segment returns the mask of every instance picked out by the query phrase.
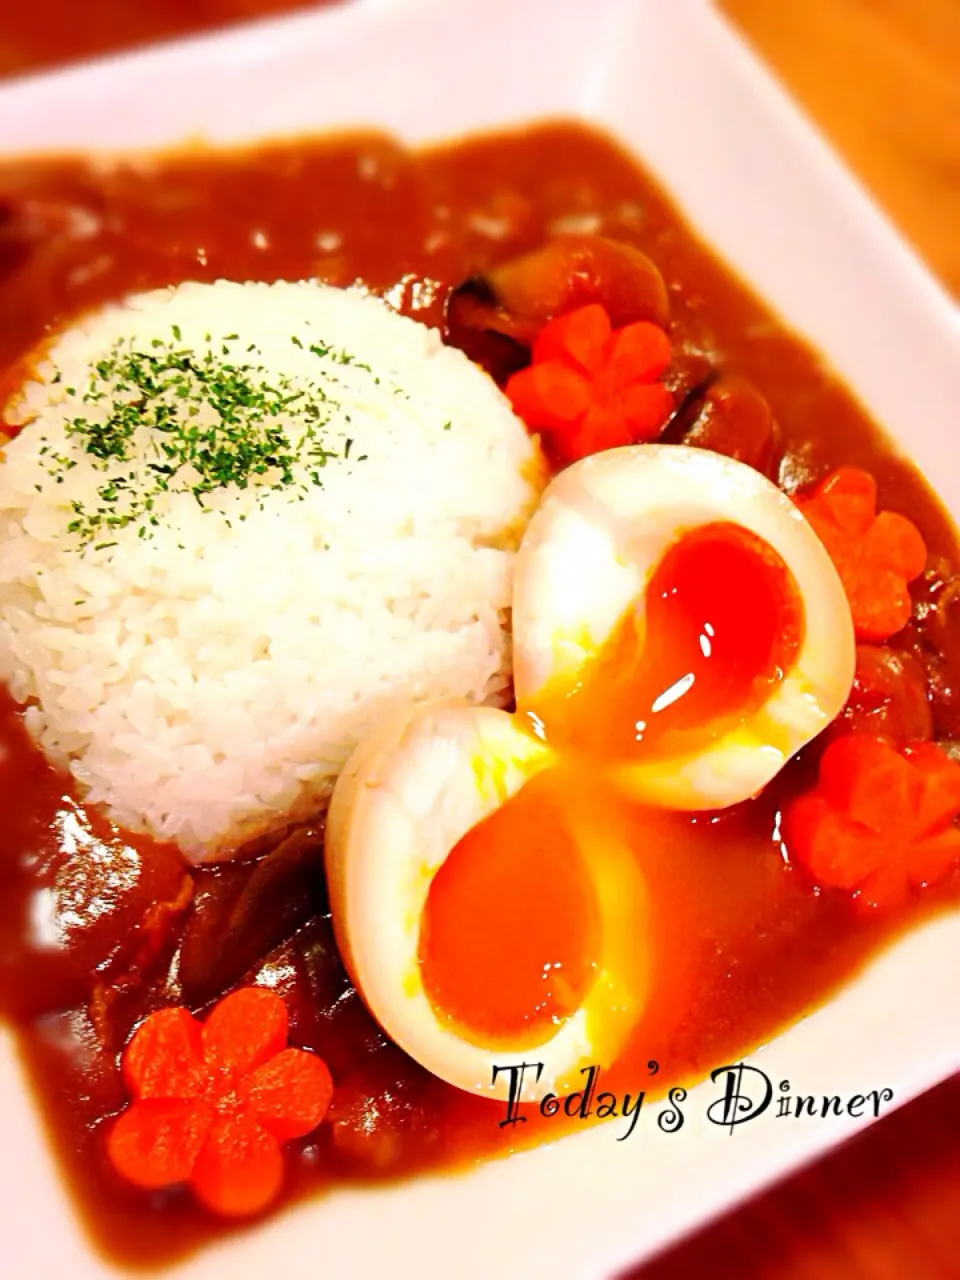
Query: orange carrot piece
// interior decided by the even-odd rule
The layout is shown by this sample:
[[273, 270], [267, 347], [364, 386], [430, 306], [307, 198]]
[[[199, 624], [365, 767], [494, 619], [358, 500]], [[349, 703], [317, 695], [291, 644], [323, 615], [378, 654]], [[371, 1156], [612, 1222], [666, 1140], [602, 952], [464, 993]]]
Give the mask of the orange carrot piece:
[[855, 904], [861, 911], [882, 910], [898, 906], [909, 896], [910, 882], [903, 866], [899, 861], [888, 860], [865, 878], [858, 888], [854, 898]]
[[250, 1115], [241, 1113], [217, 1126], [210, 1132], [197, 1157], [190, 1182], [197, 1197], [206, 1207], [223, 1216], [232, 1217], [247, 1216], [261, 1212], [275, 1199], [283, 1183], [284, 1165], [279, 1143]]
[[912, 602], [908, 588], [902, 577], [890, 571], [874, 569], [872, 573], [852, 567], [840, 564], [838, 570], [848, 598], [858, 640], [880, 643], [900, 631], [909, 621], [912, 611]]
[[638, 383], [652, 382], [661, 376], [669, 364], [671, 356], [669, 339], [663, 330], [650, 322], [638, 321], [619, 330], [611, 337], [609, 352], [602, 376], [604, 383], [614, 390], [621, 390]]
[[136, 1032], [124, 1054], [123, 1071], [131, 1092], [137, 1100], [114, 1122], [107, 1139], [107, 1154], [117, 1173], [147, 1190], [187, 1182], [204, 1205], [230, 1217], [260, 1212], [276, 1195], [284, 1178], [281, 1143], [306, 1134], [318, 1125], [329, 1107], [333, 1088], [329, 1070], [321, 1059], [309, 1051], [286, 1047], [288, 1024], [285, 1002], [272, 990], [248, 986], [221, 999], [202, 1025], [184, 1009], [163, 1009], [151, 1015]]
[[561, 315], [546, 324], [534, 342], [531, 353], [532, 363], [537, 364], [558, 360], [571, 364], [584, 373], [594, 377], [603, 365], [612, 331], [609, 315], [601, 304], [594, 303]]
[[672, 395], [661, 384], [636, 385], [624, 392], [614, 404], [594, 403], [581, 419], [556, 430], [551, 437], [554, 450], [564, 462], [569, 463], [599, 452], [657, 438], [674, 408]]
[[832, 472], [815, 492], [823, 507], [837, 525], [851, 532], [867, 532], [874, 518], [877, 499], [877, 490], [875, 481], [869, 473], [853, 467], [841, 467]]
[[253, 1070], [284, 1048], [287, 1040], [288, 1024], [286, 1005], [279, 995], [265, 988], [250, 987], [239, 989], [226, 997], [214, 1008], [203, 1024], [202, 1035], [204, 1054], [207, 1062], [218, 1067], [244, 1071]]
[[562, 460], [569, 463], [606, 450], [631, 444], [632, 438], [625, 420], [615, 413], [594, 404], [587, 412], [581, 422], [555, 434], [553, 441], [555, 450]]
[[541, 364], [533, 364], [511, 376], [506, 385], [505, 392], [515, 411], [532, 430], [561, 429], [580, 420], [590, 407], [593, 397], [590, 383], [587, 378], [559, 360], [552, 360]]
[[858, 906], [885, 907], [904, 899], [912, 889], [936, 882], [951, 866], [960, 864], [960, 766], [930, 741], [911, 742], [898, 752], [888, 741], [863, 734], [850, 734], [831, 743], [822, 755], [817, 787], [786, 805], [782, 827], [789, 855], [821, 884], [857, 891]]
[[883, 840], [870, 830], [854, 824], [831, 808], [822, 795], [815, 791], [797, 799], [784, 815], [784, 835], [790, 855], [802, 864], [816, 882], [843, 889], [852, 889], [880, 866], [883, 858]]
[[877, 485], [869, 474], [853, 467], [838, 468], [810, 494], [799, 495], [795, 501], [829, 553], [846, 591], [857, 636], [866, 641], [883, 641], [903, 628], [911, 617], [912, 605], [908, 584], [923, 571], [927, 553], [923, 538], [912, 522], [895, 512], [876, 512]]
[[568, 463], [602, 450], [657, 438], [674, 410], [673, 396], [656, 379], [670, 363], [670, 343], [663, 329], [641, 320], [612, 332], [609, 316], [602, 306], [591, 304], [554, 318], [544, 326], [532, 349], [532, 364], [509, 378], [505, 390], [515, 410], [531, 429], [543, 432], [554, 455]]
[[282, 1143], [308, 1134], [321, 1122], [330, 1105], [333, 1089], [331, 1075], [325, 1063], [316, 1054], [288, 1047], [254, 1072], [247, 1082], [247, 1095], [254, 1113], [262, 1126]]
[[653, 383], [648, 385], [638, 385], [627, 390], [622, 397], [622, 408], [633, 442], [642, 442], [657, 439], [675, 409], [674, 400], [669, 390], [660, 383]]
[[918, 810], [918, 824], [923, 832], [929, 832], [949, 821], [960, 812], [960, 765], [933, 743], [921, 741], [908, 743], [904, 751], [905, 756], [924, 781], [924, 785]]
[[908, 866], [911, 882], [920, 888], [936, 882], [952, 867], [960, 863], [960, 828], [952, 824], [942, 830], [928, 837], [914, 842], [909, 853]]
[[199, 1153], [211, 1129], [214, 1115], [212, 1108], [197, 1100], [173, 1099], [154, 1099], [135, 1103], [114, 1122], [107, 1139], [107, 1152], [112, 1165], [119, 1174], [142, 1189], [157, 1189], [186, 1181], [190, 1177]]
[[926, 565], [927, 551], [923, 538], [913, 523], [899, 513], [883, 510], [877, 515], [869, 535], [870, 549], [873, 559], [883, 564], [908, 582], [921, 575]]
[[200, 1090], [205, 1069], [203, 1064], [201, 1025], [187, 1010], [180, 1008], [166, 1008], [149, 1015], [137, 1029], [123, 1056], [123, 1074], [131, 1094], [138, 1099], [195, 1097]]
[[852, 820], [880, 834], [902, 827], [907, 816], [915, 812], [920, 799], [921, 779], [907, 761], [891, 746], [879, 738], [858, 734], [850, 734], [834, 740], [825, 750], [820, 765], [820, 790], [827, 801], [845, 813]]

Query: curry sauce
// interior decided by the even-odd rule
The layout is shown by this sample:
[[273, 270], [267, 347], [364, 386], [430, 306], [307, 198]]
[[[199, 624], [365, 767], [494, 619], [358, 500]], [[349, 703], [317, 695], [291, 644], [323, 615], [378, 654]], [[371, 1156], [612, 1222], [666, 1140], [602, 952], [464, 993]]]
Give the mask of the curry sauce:
[[[905, 734], [960, 738], [960, 634], [954, 534], [935, 498], [816, 354], [796, 338], [701, 244], [654, 181], [608, 139], [575, 124], [556, 124], [412, 153], [379, 134], [276, 143], [250, 150], [184, 152], [105, 165], [72, 158], [19, 161], [0, 167], [0, 398], [22, 378], [25, 358], [58, 326], [125, 294], [186, 281], [320, 279], [341, 287], [357, 281], [421, 323], [449, 329], [448, 301], [454, 288], [559, 235], [588, 232], [636, 246], [654, 260], [668, 287], [677, 392], [684, 404], [671, 436], [734, 454], [752, 450], [766, 404], [776, 431], [763, 430], [758, 465], [792, 489], [843, 463], [860, 465], [877, 477], [882, 503], [914, 520], [930, 549], [929, 571], [914, 585], [915, 617], [878, 657], [884, 679], [854, 693], [844, 719], [903, 724]], [[163, 1264], [221, 1229], [179, 1191], [145, 1194], [120, 1182], [103, 1155], [103, 1126], [127, 1101], [117, 1059], [133, 1028], [153, 1009], [179, 1003], [201, 1012], [240, 981], [264, 981], [288, 1000], [292, 1043], [317, 1050], [333, 1072], [336, 1093], [327, 1123], [289, 1150], [289, 1198], [321, 1193], [333, 1182], [395, 1178], [508, 1152], [518, 1130], [501, 1129], [502, 1106], [445, 1086], [388, 1042], [352, 988], [336, 951], [323, 882], [323, 826], [292, 828], [282, 841], [235, 864], [186, 870], [176, 849], [111, 829], [38, 754], [9, 698], [0, 713], [0, 1007], [13, 1026], [66, 1177], [99, 1249], [128, 1265]], [[881, 945], [960, 892], [960, 872], [898, 911], [865, 913], [844, 896], [817, 891], [791, 863], [779, 837], [784, 802], [812, 783], [820, 749], [813, 743], [755, 800], [720, 814], [614, 814], [640, 863], [657, 909], [650, 917], [651, 997], [607, 1088], [645, 1087], [648, 1061], [657, 1060], [659, 1089], [691, 1082], [759, 1045], [824, 1000]], [[528, 1143], [557, 1135], [558, 1119], [545, 1129], [533, 1119], [522, 1136]]]

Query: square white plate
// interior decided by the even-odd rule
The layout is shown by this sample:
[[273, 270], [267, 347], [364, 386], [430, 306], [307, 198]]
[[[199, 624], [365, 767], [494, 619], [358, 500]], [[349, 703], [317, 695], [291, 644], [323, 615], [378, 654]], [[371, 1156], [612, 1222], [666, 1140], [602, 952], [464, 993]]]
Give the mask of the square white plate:
[[[949, 508], [960, 514], [960, 315], [794, 109], [704, 0], [359, 0], [354, 4], [0, 86], [0, 150], [9, 155], [40, 150], [137, 148], [195, 137], [226, 141], [366, 124], [385, 127], [413, 142], [549, 116], [578, 115], [619, 136], [662, 180], [703, 234], [797, 329], [813, 340], [932, 480]], [[706, 1121], [706, 1107], [720, 1094], [709, 1083], [689, 1095], [680, 1132], [664, 1133], [647, 1113], [628, 1141], [617, 1142], [623, 1121], [457, 1177], [424, 1179], [386, 1190], [338, 1192], [280, 1216], [253, 1233], [207, 1250], [169, 1273], [179, 1280], [268, 1277], [281, 1268], [288, 1280], [386, 1275], [430, 1280], [533, 1276], [600, 1277], [647, 1254], [848, 1135], [865, 1120], [777, 1119], [774, 1109], [730, 1132]], [[855, 1094], [890, 1086], [896, 1106], [960, 1067], [960, 913], [918, 930], [887, 953], [832, 1003], [782, 1036], [756, 1059], [773, 1080], [789, 1079], [795, 1092]], [[58, 1276], [89, 1280], [115, 1274], [91, 1251], [67, 1202], [11, 1052], [0, 1041], [0, 1271], [21, 1280]]]

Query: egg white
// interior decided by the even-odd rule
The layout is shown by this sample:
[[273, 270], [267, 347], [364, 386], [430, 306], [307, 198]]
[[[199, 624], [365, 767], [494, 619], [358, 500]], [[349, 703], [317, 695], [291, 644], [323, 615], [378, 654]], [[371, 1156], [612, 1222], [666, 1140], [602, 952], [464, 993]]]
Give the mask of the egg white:
[[666, 553], [686, 533], [713, 522], [733, 522], [766, 541], [779, 555], [794, 578], [805, 612], [804, 636], [794, 664], [763, 705], [740, 726], [690, 754], [624, 765], [617, 770], [618, 783], [643, 802], [686, 811], [720, 809], [754, 797], [798, 750], [822, 731], [840, 713], [852, 686], [855, 664], [855, 638], [849, 606], [838, 573], [816, 534], [789, 498], [756, 470], [724, 456], [683, 446], [639, 445], [592, 455], [562, 472], [548, 487], [527, 531], [516, 562], [513, 611], [515, 689], [518, 707], [533, 707], [550, 686], [571, 687], [584, 667], [594, 658], [628, 609], [642, 603], [647, 585]]

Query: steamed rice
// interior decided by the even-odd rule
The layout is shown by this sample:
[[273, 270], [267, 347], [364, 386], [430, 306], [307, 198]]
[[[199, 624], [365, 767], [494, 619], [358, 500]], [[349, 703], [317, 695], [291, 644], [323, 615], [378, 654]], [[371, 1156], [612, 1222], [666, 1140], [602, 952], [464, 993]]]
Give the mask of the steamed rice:
[[[192, 859], [218, 855], [323, 807], [349, 752], [374, 721], [399, 702], [455, 695], [496, 704], [509, 698], [509, 614], [512, 556], [542, 483], [537, 451], [491, 380], [429, 329], [395, 314], [377, 299], [310, 283], [265, 285], [220, 283], [146, 293], [94, 315], [59, 339], [4, 417], [23, 425], [0, 465], [0, 674], [27, 708], [27, 729], [52, 761], [72, 772], [86, 797], [122, 826], [176, 841]], [[162, 449], [187, 420], [203, 432], [220, 415], [203, 383], [175, 372], [180, 352], [192, 352], [194, 370], [245, 370], [240, 383], [273, 389], [259, 432], [279, 426], [289, 447], [285, 461], [239, 483], [204, 483], [200, 471]], [[122, 374], [130, 356], [154, 369], [160, 352], [169, 366], [145, 427], [143, 395]], [[130, 438], [116, 446], [117, 422], [132, 422]], [[114, 444], [101, 449], [105, 423]]]

